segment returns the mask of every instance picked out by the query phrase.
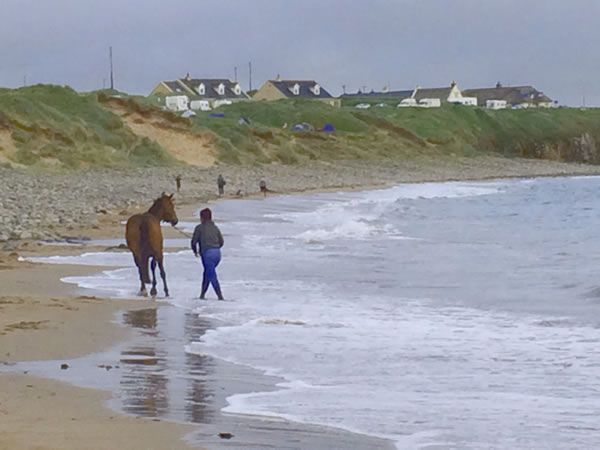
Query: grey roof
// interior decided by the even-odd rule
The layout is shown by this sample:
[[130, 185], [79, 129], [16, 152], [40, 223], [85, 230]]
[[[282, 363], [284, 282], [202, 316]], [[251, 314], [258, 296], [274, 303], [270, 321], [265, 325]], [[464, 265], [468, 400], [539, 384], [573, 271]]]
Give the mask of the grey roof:
[[184, 86], [181, 86], [177, 80], [173, 81], [165, 81], [163, 82], [169, 89], [175, 93], [188, 94], [189, 94], [186, 90]]
[[451, 91], [453, 87], [445, 87], [443, 88], [417, 88], [415, 97], [414, 98], [418, 101], [425, 98], [439, 98], [442, 102], [446, 102]]
[[504, 100], [510, 105], [515, 105], [525, 103], [539, 104], [540, 103], [549, 103], [554, 101], [532, 86], [514, 86], [506, 87], [500, 86], [489, 88], [468, 89], [463, 91], [463, 95], [469, 97], [476, 97], [479, 105], [485, 106], [487, 100]]
[[[275, 87], [287, 97], [292, 98], [332, 98], [332, 95], [319, 84], [320, 90], [319, 95], [315, 95], [311, 88], [318, 84], [313, 80], [269, 80]], [[291, 92], [293, 88], [297, 83], [299, 87], [299, 95], [295, 95]]]
[[[239, 95], [235, 93], [234, 88], [239, 83], [226, 79], [198, 79], [185, 78], [178, 80], [194, 92], [194, 95], [201, 98], [222, 99], [247, 99], [248, 97], [246, 93], [242, 90]], [[200, 95], [197, 88], [203, 83], [205, 87], [205, 95]], [[225, 88], [223, 96], [218, 93], [218, 85], [223, 84]]]
[[343, 94], [342, 97], [369, 97], [396, 98], [400, 99], [409, 98], [412, 94], [414, 90], [402, 90], [400, 91], [390, 91], [382, 92], [372, 91], [364, 93], [360, 91], [350, 94]]

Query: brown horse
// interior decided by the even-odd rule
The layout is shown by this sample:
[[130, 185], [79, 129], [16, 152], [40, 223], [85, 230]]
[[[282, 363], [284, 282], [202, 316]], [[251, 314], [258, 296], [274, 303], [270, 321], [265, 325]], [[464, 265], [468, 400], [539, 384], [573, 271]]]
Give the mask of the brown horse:
[[148, 267], [149, 260], [151, 257], [152, 279], [152, 287], [150, 293], [153, 297], [157, 295], [155, 269], [157, 263], [164, 286], [165, 297], [169, 295], [163, 263], [163, 240], [160, 223], [164, 221], [170, 223], [174, 227], [178, 222], [172, 199], [174, 194], [167, 195], [163, 192], [159, 198], [155, 200], [152, 206], [147, 213], [134, 215], [128, 219], [126, 226], [126, 239], [127, 245], [133, 255], [135, 263], [138, 269], [141, 285], [139, 295], [143, 296], [147, 295], [145, 284], [150, 282]]

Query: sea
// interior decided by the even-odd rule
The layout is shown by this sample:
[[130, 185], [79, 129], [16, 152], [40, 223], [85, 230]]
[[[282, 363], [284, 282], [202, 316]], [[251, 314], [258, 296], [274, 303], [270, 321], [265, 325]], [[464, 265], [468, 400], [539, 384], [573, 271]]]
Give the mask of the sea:
[[[172, 297], [165, 301], [213, 324], [203, 334], [186, 333], [176, 320], [170, 326], [184, 337], [175, 341], [184, 354], [215, 358], [259, 371], [280, 381], [270, 390], [229, 394], [222, 413], [268, 417], [324, 426], [390, 439], [400, 448], [545, 448], [600, 448], [600, 177], [573, 177], [465, 182], [405, 184], [385, 189], [220, 201], [210, 206], [226, 240], [218, 272], [227, 302], [219, 302], [210, 290], [207, 301], [198, 300], [202, 267], [189, 248], [169, 250], [164, 258]], [[119, 298], [133, 298], [138, 288], [137, 275], [128, 252], [107, 251], [64, 257], [36, 258], [41, 262], [109, 266], [90, 276], [64, 278], [87, 292]], [[166, 382], [186, 377], [186, 366], [169, 369]], [[191, 218], [178, 225], [190, 234], [196, 224]]]

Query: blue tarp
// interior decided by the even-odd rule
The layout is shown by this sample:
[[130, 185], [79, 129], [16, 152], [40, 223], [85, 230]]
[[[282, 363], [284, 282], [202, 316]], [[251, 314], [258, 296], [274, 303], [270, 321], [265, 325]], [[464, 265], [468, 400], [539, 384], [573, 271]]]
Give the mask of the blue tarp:
[[225, 117], [225, 114], [223, 113], [218, 113], [214, 112], [216, 113], [212, 113], [208, 116], [210, 117], [221, 118]]
[[321, 131], [330, 133], [336, 131], [334, 126], [330, 123], [326, 123], [321, 130]]

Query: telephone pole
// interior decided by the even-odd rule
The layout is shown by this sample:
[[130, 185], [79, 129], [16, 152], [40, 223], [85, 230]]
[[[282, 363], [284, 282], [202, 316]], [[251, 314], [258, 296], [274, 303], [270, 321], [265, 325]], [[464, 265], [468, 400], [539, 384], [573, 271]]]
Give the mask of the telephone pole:
[[252, 65], [250, 60], [249, 65], [249, 91], [252, 91]]
[[235, 66], [234, 69], [234, 80], [237, 84], [237, 66]]
[[114, 90], [114, 85], [113, 66], [113, 61], [112, 46], [110, 46], [109, 49], [110, 70], [110, 89], [113, 90]]

